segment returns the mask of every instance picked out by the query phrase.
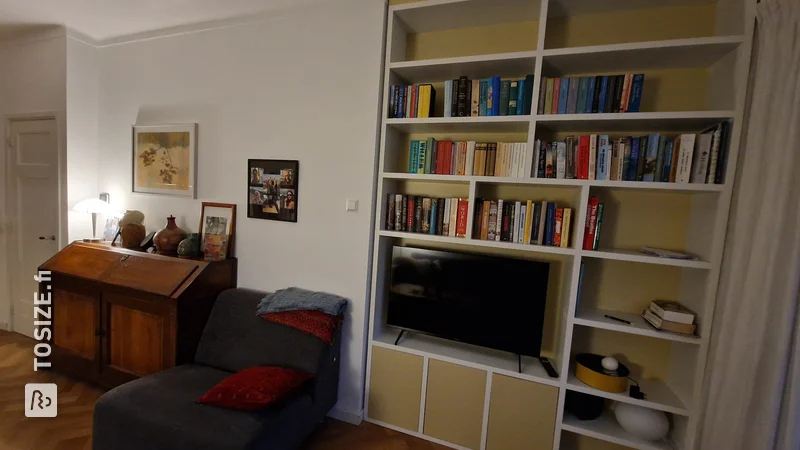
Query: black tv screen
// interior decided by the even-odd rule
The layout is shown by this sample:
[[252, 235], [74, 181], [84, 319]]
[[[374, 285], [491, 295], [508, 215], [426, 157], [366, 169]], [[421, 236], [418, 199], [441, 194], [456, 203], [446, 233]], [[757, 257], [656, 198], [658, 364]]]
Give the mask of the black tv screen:
[[549, 269], [549, 263], [542, 262], [395, 246], [393, 250], [387, 321], [390, 326], [523, 355], [538, 357], [540, 353]]

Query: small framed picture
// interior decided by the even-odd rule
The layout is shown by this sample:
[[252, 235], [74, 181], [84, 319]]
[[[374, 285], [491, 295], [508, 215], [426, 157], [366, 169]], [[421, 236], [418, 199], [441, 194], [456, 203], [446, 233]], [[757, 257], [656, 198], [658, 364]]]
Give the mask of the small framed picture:
[[105, 225], [103, 235], [103, 241], [114, 241], [116, 236], [119, 231], [119, 217], [107, 217]]
[[132, 151], [133, 155], [132, 192], [139, 193], [158, 194], [196, 198], [196, 169], [197, 147], [196, 136], [197, 124], [187, 124], [183, 125], [133, 126]]
[[247, 218], [253, 218], [293, 222], [297, 222], [299, 174], [299, 161], [294, 160], [248, 159], [248, 205]]
[[233, 244], [235, 236], [236, 204], [230, 204], [203, 202], [201, 212], [201, 219], [199, 228], [200, 244], [200, 249], [207, 249], [206, 242], [209, 236], [216, 236], [212, 239], [217, 246], [224, 241], [226, 249], [222, 254], [232, 256]]

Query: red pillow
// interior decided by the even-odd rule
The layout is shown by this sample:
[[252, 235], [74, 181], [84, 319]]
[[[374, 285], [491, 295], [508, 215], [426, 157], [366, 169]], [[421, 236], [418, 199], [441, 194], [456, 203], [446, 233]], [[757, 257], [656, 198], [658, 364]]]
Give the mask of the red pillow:
[[266, 320], [295, 328], [308, 334], [311, 334], [319, 338], [329, 345], [331, 345], [333, 340], [333, 336], [343, 320], [341, 317], [334, 316], [315, 310], [297, 310], [263, 314], [261, 317]]
[[285, 397], [313, 376], [311, 374], [291, 369], [268, 366], [258, 366], [245, 369], [226, 378], [221, 381], [200, 398], [196, 400], [197, 403], [248, 411], [263, 408], [276, 401]]

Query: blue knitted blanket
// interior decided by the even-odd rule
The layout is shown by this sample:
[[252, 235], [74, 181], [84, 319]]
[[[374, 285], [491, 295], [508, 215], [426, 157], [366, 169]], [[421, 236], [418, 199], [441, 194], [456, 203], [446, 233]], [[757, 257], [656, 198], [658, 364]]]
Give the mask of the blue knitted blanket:
[[266, 295], [260, 302], [257, 309], [257, 315], [287, 311], [308, 310], [314, 310], [335, 316], [342, 316], [346, 309], [348, 299], [335, 295], [327, 293], [307, 290], [295, 287], [291, 287], [286, 289], [282, 289], [270, 294]]

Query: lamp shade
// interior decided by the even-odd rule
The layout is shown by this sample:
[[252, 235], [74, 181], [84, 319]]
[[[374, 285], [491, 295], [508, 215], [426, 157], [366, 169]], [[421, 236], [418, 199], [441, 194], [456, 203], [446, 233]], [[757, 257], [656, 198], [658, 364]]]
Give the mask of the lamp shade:
[[77, 203], [73, 208], [74, 211], [84, 213], [102, 214], [106, 216], [112, 216], [117, 217], [121, 216], [120, 212], [114, 210], [111, 205], [97, 198], [88, 198]]

